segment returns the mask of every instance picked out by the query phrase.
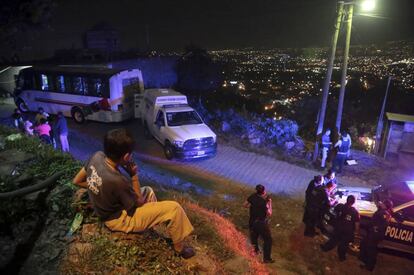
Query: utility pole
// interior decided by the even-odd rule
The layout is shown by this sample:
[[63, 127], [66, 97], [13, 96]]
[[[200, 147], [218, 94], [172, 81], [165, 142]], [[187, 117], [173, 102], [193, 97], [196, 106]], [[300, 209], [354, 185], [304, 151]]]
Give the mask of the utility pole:
[[378, 154], [379, 152], [381, 139], [381, 135], [383, 126], [383, 118], [385, 110], [386, 103], [388, 96], [389, 91], [392, 78], [390, 75], [388, 78], [385, 96], [383, 102], [380, 114], [378, 121], [376, 133], [375, 137], [375, 141], [374, 154]]
[[347, 12], [345, 9], [346, 27], [346, 38], [345, 47], [343, 55], [342, 69], [341, 78], [341, 84], [339, 96], [337, 113], [336, 120], [336, 128], [338, 132], [340, 132], [341, 126], [342, 116], [343, 110], [343, 106], [347, 81], [347, 69], [349, 56], [349, 52], [351, 35], [352, 24], [353, 12], [353, 3], [347, 3], [348, 8]]
[[344, 5], [344, 1], [338, 1], [337, 16], [334, 28], [334, 33], [332, 37], [330, 53], [329, 58], [327, 64], [327, 71], [323, 86], [321, 99], [321, 103], [318, 114], [317, 123], [317, 127], [315, 144], [315, 148], [313, 156], [313, 161], [316, 161], [318, 155], [319, 149], [319, 138], [322, 133], [324, 127], [324, 123], [326, 111], [330, 85], [332, 75], [333, 67], [335, 56], [338, 37], [342, 19], [343, 15]]

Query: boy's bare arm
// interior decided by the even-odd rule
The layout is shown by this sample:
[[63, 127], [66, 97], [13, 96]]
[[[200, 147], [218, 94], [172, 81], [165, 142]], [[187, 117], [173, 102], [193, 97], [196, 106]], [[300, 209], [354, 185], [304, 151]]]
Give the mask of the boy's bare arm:
[[88, 188], [87, 181], [86, 183], [87, 174], [85, 168], [82, 168], [77, 174], [74, 178], [73, 180], [73, 184], [77, 185], [79, 187], [84, 188]]

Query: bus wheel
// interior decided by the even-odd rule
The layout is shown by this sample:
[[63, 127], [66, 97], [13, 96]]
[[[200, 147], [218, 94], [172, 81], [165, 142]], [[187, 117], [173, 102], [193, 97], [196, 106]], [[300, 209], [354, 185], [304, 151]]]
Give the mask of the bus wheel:
[[85, 117], [84, 114], [80, 108], [76, 107], [71, 109], [71, 115], [75, 122], [81, 124], [85, 121]]
[[27, 106], [23, 100], [19, 98], [18, 100], [17, 98], [16, 104], [19, 110], [23, 113], [27, 113], [29, 110]]
[[171, 145], [169, 141], [166, 141], [164, 147], [164, 153], [167, 159], [170, 160], [173, 158], [173, 150]]

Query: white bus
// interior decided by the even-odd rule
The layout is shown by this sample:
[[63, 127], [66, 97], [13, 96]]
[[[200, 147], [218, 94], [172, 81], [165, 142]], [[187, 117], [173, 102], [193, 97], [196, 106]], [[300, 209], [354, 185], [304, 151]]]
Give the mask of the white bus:
[[37, 111], [40, 106], [48, 113], [55, 114], [60, 111], [66, 116], [71, 116], [76, 122], [81, 123], [86, 119], [103, 122], [119, 122], [134, 117], [135, 106], [134, 99], [134, 94], [142, 94], [143, 90], [143, 82], [141, 70], [135, 69], [125, 70], [100, 67], [68, 66], [34, 66], [21, 70], [17, 78], [16, 89], [14, 95], [14, 99], [17, 107], [23, 112]]

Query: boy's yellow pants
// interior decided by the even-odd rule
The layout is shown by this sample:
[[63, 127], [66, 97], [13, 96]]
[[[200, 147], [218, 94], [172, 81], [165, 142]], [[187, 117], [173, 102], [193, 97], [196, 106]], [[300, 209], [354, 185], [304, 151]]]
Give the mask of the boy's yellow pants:
[[[189, 220], [184, 210], [179, 203], [172, 201], [168, 201], [156, 202], [156, 197], [154, 203], [154, 198], [150, 195], [146, 201], [150, 201], [137, 208], [133, 216], [128, 216], [126, 211], [124, 210], [119, 218], [105, 222], [105, 224], [111, 231], [119, 231], [127, 233], [134, 232], [140, 232], [164, 222], [168, 222], [167, 229], [171, 237], [174, 244], [176, 244], [180, 242], [191, 233], [194, 229]], [[145, 191], [141, 189], [144, 196]]]

